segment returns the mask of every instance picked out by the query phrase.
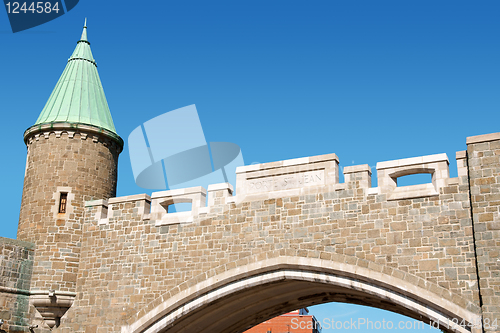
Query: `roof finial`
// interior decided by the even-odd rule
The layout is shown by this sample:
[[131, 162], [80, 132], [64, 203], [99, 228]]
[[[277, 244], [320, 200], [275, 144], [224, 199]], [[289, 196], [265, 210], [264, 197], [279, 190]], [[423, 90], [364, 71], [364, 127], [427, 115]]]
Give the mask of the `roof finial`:
[[85, 20], [83, 30], [80, 41], [88, 42], [87, 37], [87, 30], [86, 32], [87, 26], [87, 18], [85, 18]]

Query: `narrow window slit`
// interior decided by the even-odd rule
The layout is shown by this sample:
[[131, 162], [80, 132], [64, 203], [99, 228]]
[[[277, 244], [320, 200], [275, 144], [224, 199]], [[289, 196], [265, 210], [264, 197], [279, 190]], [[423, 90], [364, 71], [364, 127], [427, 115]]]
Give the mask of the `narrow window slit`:
[[66, 213], [67, 203], [67, 193], [61, 193], [60, 196], [59, 209], [59, 213]]

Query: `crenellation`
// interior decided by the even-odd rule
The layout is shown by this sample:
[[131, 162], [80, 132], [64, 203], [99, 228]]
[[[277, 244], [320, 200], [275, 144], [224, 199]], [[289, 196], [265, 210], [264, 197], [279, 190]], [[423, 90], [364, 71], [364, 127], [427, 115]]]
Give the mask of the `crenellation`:
[[351, 166], [344, 167], [343, 171], [345, 180], [346, 186], [350, 188], [362, 188], [367, 189], [371, 188], [371, 173], [372, 175], [371, 169], [368, 164], [363, 164], [365, 165]]
[[207, 206], [212, 207], [222, 205], [228, 203], [228, 199], [232, 198], [233, 192], [233, 186], [229, 183], [222, 183], [218, 184], [213, 184], [208, 186], [207, 193], [208, 191]]

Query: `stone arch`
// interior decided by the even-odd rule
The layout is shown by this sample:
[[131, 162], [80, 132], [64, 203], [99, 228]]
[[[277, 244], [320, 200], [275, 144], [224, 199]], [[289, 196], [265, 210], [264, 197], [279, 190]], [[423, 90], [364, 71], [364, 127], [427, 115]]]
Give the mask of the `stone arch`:
[[314, 258], [290, 257], [283, 256], [260, 261], [237, 267], [203, 280], [197, 279], [198, 283], [188, 283], [189, 286], [173, 295], [169, 293], [162, 296], [156, 306], [128, 326], [122, 327], [121, 333], [148, 333], [198, 331], [223, 333], [240, 332], [269, 318], [302, 307], [334, 301], [366, 305], [397, 312], [428, 323], [432, 321], [442, 323], [441, 328], [451, 332], [471, 332], [459, 326], [455, 327], [451, 321], [454, 318], [473, 324], [479, 322], [480, 316], [470, 311], [475, 306], [466, 301], [466, 308], [416, 284], [411, 284], [396, 277], [366, 268], [344, 263]]
[[170, 199], [159, 202], [159, 204], [167, 213], [169, 212], [169, 208], [171, 205], [180, 204], [188, 204], [192, 205], [193, 203], [193, 199], [187, 198], [181, 198], [177, 199]]
[[416, 167], [416, 168], [400, 170], [395, 171], [389, 174], [389, 177], [395, 179], [406, 176], [420, 174], [427, 174], [434, 175], [434, 174], [436, 170], [431, 168]]

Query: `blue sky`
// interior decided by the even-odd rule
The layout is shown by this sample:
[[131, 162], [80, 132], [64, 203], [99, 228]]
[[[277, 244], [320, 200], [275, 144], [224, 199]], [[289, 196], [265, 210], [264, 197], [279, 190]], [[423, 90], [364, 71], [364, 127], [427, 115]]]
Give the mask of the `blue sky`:
[[[3, 150], [1, 203], [3, 218], [0, 236], [15, 238], [21, 197], [26, 154], [22, 133], [36, 121], [81, 34], [84, 18], [88, 16], [88, 36], [118, 133], [125, 139], [135, 127], [162, 113], [195, 103], [208, 141], [234, 142], [240, 146], [246, 163], [264, 162], [331, 153], [337, 153], [341, 166], [364, 164], [372, 165], [376, 184], [375, 164], [380, 161], [439, 153], [448, 153], [451, 176], [456, 177], [455, 151], [466, 150], [465, 140], [467, 136], [498, 132], [500, 115], [500, 2], [495, 0], [476, 2], [455, 0], [429, 1], [371, 1], [289, 1], [267, 0], [110, 2], [83, 0], [71, 11], [56, 20], [23, 32], [12, 34], [5, 10], [0, 10], [0, 108], [3, 118]], [[118, 196], [148, 192], [134, 185], [128, 153], [126, 148], [119, 160]], [[381, 314], [348, 305], [329, 305], [321, 308], [326, 316], [352, 311], [387, 318], [392, 314]]]

